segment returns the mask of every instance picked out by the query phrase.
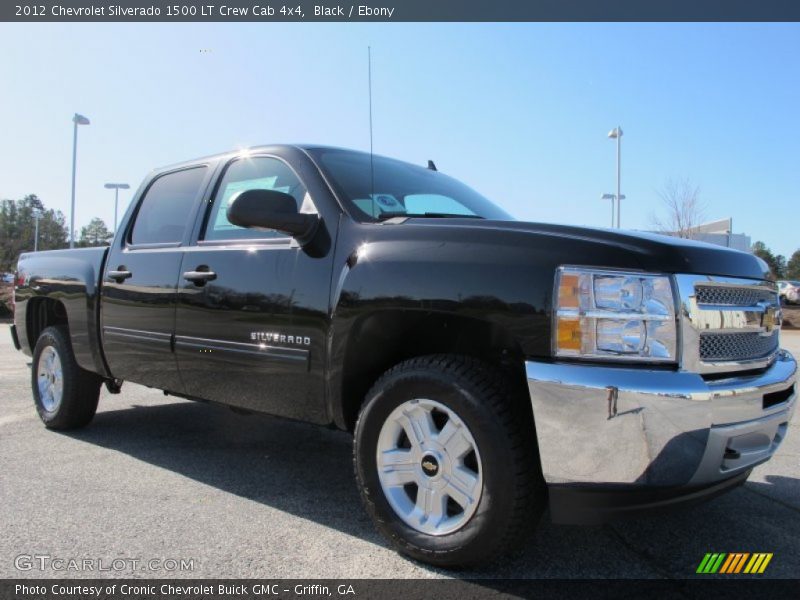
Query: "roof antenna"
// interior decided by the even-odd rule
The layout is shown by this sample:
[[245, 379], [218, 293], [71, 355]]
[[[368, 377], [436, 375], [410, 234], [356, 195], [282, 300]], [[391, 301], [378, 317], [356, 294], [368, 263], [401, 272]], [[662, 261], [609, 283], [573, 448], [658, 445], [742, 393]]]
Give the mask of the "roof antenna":
[[429, 159], [427, 162], [427, 169], [434, 171], [438, 171], [438, 170], [434, 162], [434, 161]]
[[369, 108], [369, 127], [370, 149], [370, 166], [371, 192], [370, 196], [371, 200], [371, 210], [373, 218], [377, 216], [375, 212], [375, 196], [374, 173], [373, 144], [373, 129], [372, 106], [372, 91], [371, 68], [371, 47], [368, 45], [368, 86]]

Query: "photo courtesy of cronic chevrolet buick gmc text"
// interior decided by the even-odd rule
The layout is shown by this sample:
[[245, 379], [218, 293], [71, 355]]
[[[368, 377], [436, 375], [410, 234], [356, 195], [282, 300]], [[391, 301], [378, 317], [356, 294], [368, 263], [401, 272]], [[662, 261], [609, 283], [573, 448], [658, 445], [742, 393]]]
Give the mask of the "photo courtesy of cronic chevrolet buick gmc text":
[[328, 147], [275, 145], [195, 160], [152, 172], [137, 191], [110, 247], [22, 254], [16, 272], [14, 343], [32, 358], [32, 387], [36, 408], [47, 428], [64, 429], [86, 426], [95, 414], [101, 384], [114, 393], [127, 380], [185, 398], [213, 402], [352, 431], [356, 478], [365, 506], [381, 533], [404, 554], [437, 566], [459, 566], [491, 561], [523, 542], [548, 504], [554, 522], [596, 523], [618, 515], [705, 499], [744, 483], [753, 467], [769, 459], [783, 440], [795, 406], [795, 360], [779, 346], [781, 313], [776, 284], [768, 280], [765, 263], [748, 253], [657, 235], [520, 222], [465, 185], [435, 170], [369, 154]]

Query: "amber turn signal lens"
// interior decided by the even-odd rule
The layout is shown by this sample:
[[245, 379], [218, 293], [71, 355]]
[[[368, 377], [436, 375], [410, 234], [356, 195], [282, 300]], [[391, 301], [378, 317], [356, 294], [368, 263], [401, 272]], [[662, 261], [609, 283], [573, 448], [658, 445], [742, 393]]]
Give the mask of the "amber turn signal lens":
[[582, 346], [582, 335], [580, 325], [580, 320], [576, 318], [566, 318], [560, 317], [558, 321], [557, 344], [558, 350], [564, 351], [565, 350], [580, 351]]
[[558, 293], [558, 308], [579, 308], [579, 275], [563, 273], [560, 279]]

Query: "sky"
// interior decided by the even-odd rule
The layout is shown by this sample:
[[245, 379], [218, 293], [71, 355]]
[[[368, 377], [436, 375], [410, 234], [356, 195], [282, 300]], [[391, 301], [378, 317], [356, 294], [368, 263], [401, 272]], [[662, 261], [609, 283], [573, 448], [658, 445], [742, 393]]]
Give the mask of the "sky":
[[622, 228], [652, 229], [654, 216], [666, 216], [658, 194], [668, 179], [688, 179], [699, 187], [706, 221], [732, 217], [735, 232], [745, 233], [787, 257], [800, 246], [800, 24], [406, 24], [299, 23], [163, 24], [2, 24], [0, 37], [0, 198], [19, 198], [33, 192], [69, 217], [73, 113], [80, 112], [92, 121], [79, 129], [76, 229], [96, 216], [113, 225], [113, 191], [102, 188], [107, 181], [128, 182], [133, 189], [120, 195], [120, 215], [148, 170], [176, 162], [256, 144], [306, 142], [369, 150], [367, 47], [372, 46], [374, 152], [424, 165], [432, 158], [440, 170], [467, 183], [521, 220], [604, 227], [610, 226], [610, 202], [599, 197], [616, 190], [616, 147], [606, 134], [617, 125], [622, 126]]

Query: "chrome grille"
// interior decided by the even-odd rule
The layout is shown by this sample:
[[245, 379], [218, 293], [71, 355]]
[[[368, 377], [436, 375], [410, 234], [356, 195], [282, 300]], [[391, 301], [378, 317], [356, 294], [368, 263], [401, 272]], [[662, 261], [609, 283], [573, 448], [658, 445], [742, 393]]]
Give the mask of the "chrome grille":
[[680, 320], [682, 347], [681, 368], [687, 371], [704, 374], [725, 373], [766, 367], [779, 350], [780, 309], [776, 285], [768, 281], [717, 276], [691, 275], [675, 275], [680, 295]]
[[742, 333], [708, 334], [700, 334], [700, 359], [707, 362], [748, 361], [767, 357], [777, 350], [779, 336], [775, 334], [765, 336], [757, 332], [746, 332]]
[[698, 304], [704, 304], [728, 306], [754, 306], [761, 302], [774, 303], [776, 300], [775, 292], [764, 288], [750, 287], [710, 286], [704, 285], [696, 287], [695, 291], [696, 295], [696, 300]]

